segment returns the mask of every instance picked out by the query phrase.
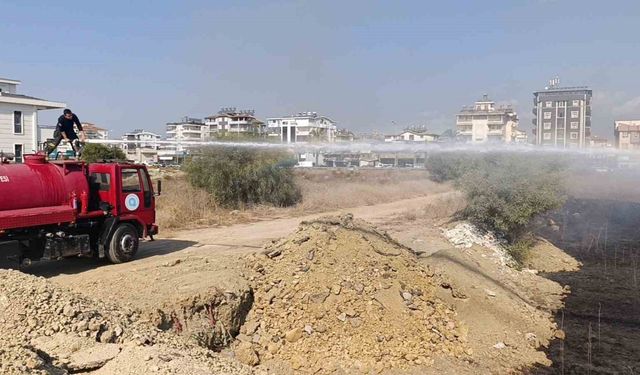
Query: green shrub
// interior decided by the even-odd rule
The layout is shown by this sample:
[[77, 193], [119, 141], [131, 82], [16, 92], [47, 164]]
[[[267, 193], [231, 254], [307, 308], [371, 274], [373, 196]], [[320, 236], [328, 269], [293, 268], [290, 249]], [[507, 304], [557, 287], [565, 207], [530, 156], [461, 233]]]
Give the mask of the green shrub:
[[484, 163], [477, 164], [482, 167], [469, 171], [457, 180], [457, 185], [466, 193], [468, 204], [462, 213], [467, 219], [476, 224], [504, 235], [510, 243], [516, 243], [523, 234], [527, 233], [528, 225], [535, 216], [559, 207], [564, 203], [564, 177], [559, 164], [553, 159], [539, 155], [532, 157], [528, 155], [500, 153], [483, 155]]
[[438, 153], [429, 156], [426, 162], [426, 168], [430, 174], [431, 179], [437, 182], [455, 181], [460, 178], [468, 172], [479, 167], [484, 162], [478, 155], [474, 155], [470, 153], [461, 153], [447, 152], [445, 153]]
[[202, 188], [211, 194], [219, 204], [228, 207], [238, 208], [246, 205], [261, 204], [270, 204], [276, 206], [289, 206], [298, 202], [302, 195], [295, 183], [292, 168], [295, 162], [289, 154], [279, 151], [233, 147], [219, 147], [206, 149], [200, 154], [190, 159], [185, 166], [188, 179], [193, 186]]
[[84, 147], [81, 157], [82, 160], [89, 162], [94, 162], [104, 160], [126, 160], [126, 155], [120, 148], [113, 146], [108, 146], [100, 144], [91, 143], [87, 143]]
[[564, 203], [565, 196], [564, 171], [565, 167], [559, 155], [538, 153], [531, 154], [500, 152], [482, 153], [464, 152], [460, 153], [441, 153], [429, 157], [427, 164], [432, 179], [439, 181], [453, 181], [458, 188], [465, 193], [467, 205], [459, 214], [463, 218], [486, 230], [490, 230], [503, 236], [508, 242], [507, 250], [518, 263], [522, 262], [532, 244], [530, 224], [536, 216], [559, 207]]
[[529, 254], [530, 250], [534, 246], [534, 241], [532, 236], [526, 236], [525, 238], [521, 238], [516, 242], [512, 244], [508, 244], [506, 247], [506, 250], [515, 261], [520, 268], [527, 258]]

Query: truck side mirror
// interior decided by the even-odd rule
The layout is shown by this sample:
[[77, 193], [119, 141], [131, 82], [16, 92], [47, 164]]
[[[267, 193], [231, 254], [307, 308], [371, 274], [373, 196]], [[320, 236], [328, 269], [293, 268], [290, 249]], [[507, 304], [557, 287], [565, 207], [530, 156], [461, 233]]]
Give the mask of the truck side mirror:
[[161, 195], [162, 187], [162, 181], [160, 180], [158, 180], [157, 183], [156, 195], [158, 196]]

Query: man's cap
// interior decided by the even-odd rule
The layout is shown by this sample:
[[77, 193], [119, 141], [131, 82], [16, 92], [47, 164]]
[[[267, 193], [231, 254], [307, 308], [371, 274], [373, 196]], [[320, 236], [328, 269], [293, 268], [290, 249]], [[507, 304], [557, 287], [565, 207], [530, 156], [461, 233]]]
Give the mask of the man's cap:
[[72, 111], [69, 109], [64, 109], [63, 113], [66, 115], [67, 114], [72, 114]]

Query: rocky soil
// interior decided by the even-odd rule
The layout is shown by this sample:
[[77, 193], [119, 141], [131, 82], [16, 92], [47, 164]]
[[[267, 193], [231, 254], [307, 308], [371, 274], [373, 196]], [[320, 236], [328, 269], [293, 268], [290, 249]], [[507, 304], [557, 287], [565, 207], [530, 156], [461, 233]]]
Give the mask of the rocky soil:
[[101, 374], [138, 374], [161, 373], [190, 374], [250, 374], [250, 370], [239, 364], [218, 356], [209, 350], [187, 342], [170, 331], [163, 331], [141, 317], [139, 312], [108, 303], [78, 295], [64, 288], [55, 286], [47, 280], [11, 270], [0, 270], [0, 373], [5, 374], [62, 374], [94, 371]]
[[420, 264], [412, 251], [369, 224], [345, 215], [340, 217], [329, 217], [302, 223], [296, 233], [267, 247], [263, 254], [249, 256], [247, 262], [254, 284], [255, 302], [235, 346], [236, 357], [245, 363], [264, 367], [279, 373], [294, 370], [304, 373], [366, 373], [426, 367], [432, 365], [434, 355], [442, 354], [463, 360], [472, 353], [466, 344], [466, 328], [460, 324], [453, 309], [434, 296], [434, 290], [440, 284], [431, 269]]

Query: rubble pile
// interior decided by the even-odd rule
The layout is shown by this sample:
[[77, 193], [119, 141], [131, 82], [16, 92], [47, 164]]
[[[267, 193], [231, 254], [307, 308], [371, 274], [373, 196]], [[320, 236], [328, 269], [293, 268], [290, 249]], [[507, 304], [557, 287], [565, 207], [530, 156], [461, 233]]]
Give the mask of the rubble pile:
[[471, 223], [465, 222], [460, 222], [455, 227], [448, 229], [443, 229], [444, 236], [457, 248], [470, 248], [474, 245], [478, 245], [493, 250], [496, 259], [502, 266], [512, 266], [517, 264], [504, 248], [506, 241], [500, 238], [491, 232], [482, 230]]
[[0, 270], [0, 362], [0, 374], [22, 374], [27, 373], [60, 374], [95, 371], [104, 374], [130, 373], [135, 374], [160, 373], [197, 374], [249, 374], [250, 370], [240, 365], [213, 355], [210, 351], [189, 343], [171, 332], [163, 332], [141, 317], [139, 312], [118, 307], [101, 301], [85, 298], [63, 288], [56, 287], [45, 279], [32, 276], [13, 270]]
[[263, 254], [253, 255], [246, 260], [254, 275], [254, 304], [235, 344], [236, 357], [247, 364], [270, 363], [281, 363], [297, 371], [313, 373], [331, 373], [337, 370], [349, 373], [378, 372], [391, 368], [396, 369], [430, 365], [435, 355], [445, 353], [458, 357], [466, 357], [470, 351], [466, 347], [466, 329], [456, 319], [456, 312], [434, 296], [435, 276], [427, 267], [419, 264], [414, 253], [368, 223], [353, 219], [351, 214], [339, 217], [329, 217], [309, 222], [303, 222], [293, 235], [267, 246]]

